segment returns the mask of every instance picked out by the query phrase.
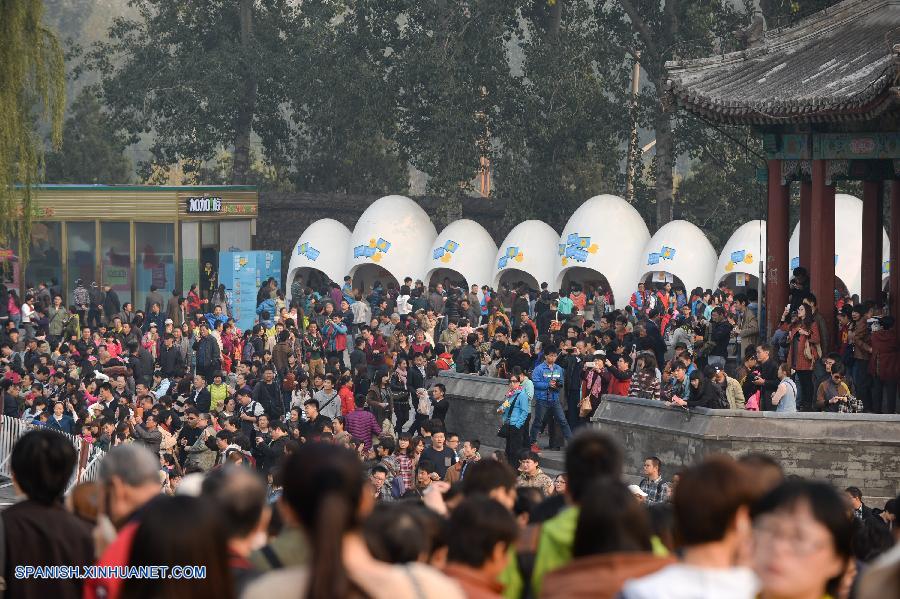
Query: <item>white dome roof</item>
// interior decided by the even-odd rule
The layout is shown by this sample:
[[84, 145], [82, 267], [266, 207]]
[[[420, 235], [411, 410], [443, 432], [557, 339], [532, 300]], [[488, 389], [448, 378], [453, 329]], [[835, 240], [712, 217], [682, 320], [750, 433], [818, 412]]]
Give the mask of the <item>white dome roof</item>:
[[497, 254], [497, 247], [489, 233], [477, 222], [467, 219], [461, 219], [451, 223], [438, 235], [426, 259], [425, 276], [423, 280], [427, 283], [432, 274], [439, 269], [450, 269], [458, 273], [465, 279], [467, 286], [476, 284], [480, 287], [492, 282], [492, 273], [491, 258]]
[[[846, 286], [850, 294], [859, 294], [861, 290], [862, 217], [863, 203], [859, 198], [845, 194], [835, 194], [835, 274]], [[799, 254], [799, 239], [800, 223], [796, 224], [789, 242], [790, 270], [800, 265]], [[882, 269], [884, 279], [889, 274], [883, 271], [889, 258], [889, 239], [886, 231], [882, 229], [883, 250]]]
[[656, 272], [667, 272], [680, 279], [688, 292], [695, 287], [712, 288], [717, 259], [714, 248], [700, 229], [692, 223], [682, 220], [674, 220], [661, 227], [652, 237], [645, 247], [642, 257], [639, 280], [643, 280], [646, 275]]
[[517, 225], [510, 231], [499, 248], [493, 265], [494, 269], [493, 286], [498, 286], [503, 273], [508, 270], [518, 270], [529, 274], [539, 284], [543, 282], [552, 283], [555, 279], [555, 266], [557, 254], [558, 234], [548, 224], [538, 220], [528, 220]]
[[637, 210], [625, 200], [615, 195], [603, 194], [588, 199], [570, 217], [558, 241], [556, 260], [556, 271], [555, 288], [559, 289], [562, 285], [566, 271], [579, 267], [591, 269], [605, 276], [610, 285], [616, 305], [624, 306], [632, 292], [634, 273], [641, 267], [644, 248], [650, 238], [648, 228]]
[[431, 250], [437, 232], [425, 211], [408, 197], [391, 195], [378, 199], [363, 212], [354, 228], [347, 251], [346, 272], [351, 275], [363, 264], [374, 264], [386, 269], [399, 283], [408, 276], [414, 279], [423, 278], [423, 259]]
[[346, 256], [351, 233], [349, 229], [341, 223], [333, 219], [326, 219], [316, 220], [301, 234], [293, 249], [288, 267], [287, 278], [287, 285], [288, 301], [290, 301], [290, 286], [296, 272], [303, 268], [311, 268], [321, 271], [333, 281], [340, 283], [346, 273]]
[[[762, 220], [752, 220], [742, 225], [734, 232], [726, 243], [717, 263], [714, 282], [717, 284], [728, 275], [734, 273], [742, 273], [758, 277], [759, 273], [760, 259], [766, 255], [766, 222]], [[763, 277], [765, 281], [765, 272]]]

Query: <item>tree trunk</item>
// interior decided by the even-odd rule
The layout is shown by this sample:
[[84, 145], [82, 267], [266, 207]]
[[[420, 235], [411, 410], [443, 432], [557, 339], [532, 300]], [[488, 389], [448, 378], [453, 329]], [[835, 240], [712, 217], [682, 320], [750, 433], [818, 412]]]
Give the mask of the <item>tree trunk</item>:
[[558, 0], [551, 6], [551, 18], [549, 32], [550, 39], [557, 41], [560, 29], [563, 7], [563, 0]]
[[673, 220], [673, 182], [672, 171], [674, 163], [674, 136], [672, 126], [672, 120], [671, 107], [661, 93], [660, 98], [660, 108], [656, 115], [654, 123], [656, 138], [656, 229]]
[[244, 83], [235, 124], [234, 153], [233, 166], [231, 184], [246, 184], [249, 178], [250, 166], [250, 148], [252, 128], [257, 89], [257, 85], [251, 62], [253, 27], [253, 0], [240, 0], [240, 33], [242, 54], [241, 67]]

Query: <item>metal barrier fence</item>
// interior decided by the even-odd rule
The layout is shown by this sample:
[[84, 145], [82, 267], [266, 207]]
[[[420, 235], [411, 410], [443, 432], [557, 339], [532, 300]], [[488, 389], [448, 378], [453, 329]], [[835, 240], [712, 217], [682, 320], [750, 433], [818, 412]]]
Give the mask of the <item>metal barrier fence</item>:
[[[72, 443], [77, 455], [76, 468], [67, 487], [67, 493], [76, 485], [81, 482], [95, 480], [99, 470], [99, 465], [106, 453], [78, 436], [73, 435], [49, 429], [65, 437]], [[12, 479], [10, 459], [13, 448], [18, 439], [28, 432], [40, 427], [27, 423], [23, 419], [4, 416], [0, 416], [0, 476]]]

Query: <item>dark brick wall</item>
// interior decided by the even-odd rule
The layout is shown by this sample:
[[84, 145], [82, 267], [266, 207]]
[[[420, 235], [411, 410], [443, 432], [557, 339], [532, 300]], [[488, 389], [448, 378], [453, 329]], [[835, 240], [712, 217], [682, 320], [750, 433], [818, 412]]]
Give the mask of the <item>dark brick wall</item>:
[[[324, 218], [333, 218], [352, 230], [359, 217], [370, 204], [381, 196], [310, 193], [260, 192], [255, 245], [256, 249], [282, 250], [282, 278], [287, 274], [287, 268], [294, 245], [301, 234], [312, 222]], [[510, 227], [505, 224], [503, 207], [490, 198], [463, 198], [460, 218], [468, 218], [476, 221], [486, 228], [499, 246]], [[428, 213], [439, 233], [448, 223], [444, 200], [432, 197], [412, 198]]]

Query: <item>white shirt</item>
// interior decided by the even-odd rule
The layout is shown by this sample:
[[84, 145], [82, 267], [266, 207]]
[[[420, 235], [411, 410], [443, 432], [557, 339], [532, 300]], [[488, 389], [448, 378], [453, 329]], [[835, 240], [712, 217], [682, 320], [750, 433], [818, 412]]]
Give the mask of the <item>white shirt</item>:
[[759, 589], [759, 582], [755, 574], [748, 568], [738, 567], [723, 569], [705, 568], [678, 563], [668, 566], [650, 575], [625, 583], [621, 593], [623, 599], [755, 599]]
[[31, 323], [31, 316], [34, 312], [34, 310], [27, 302], [22, 304], [21, 309], [21, 323]]

